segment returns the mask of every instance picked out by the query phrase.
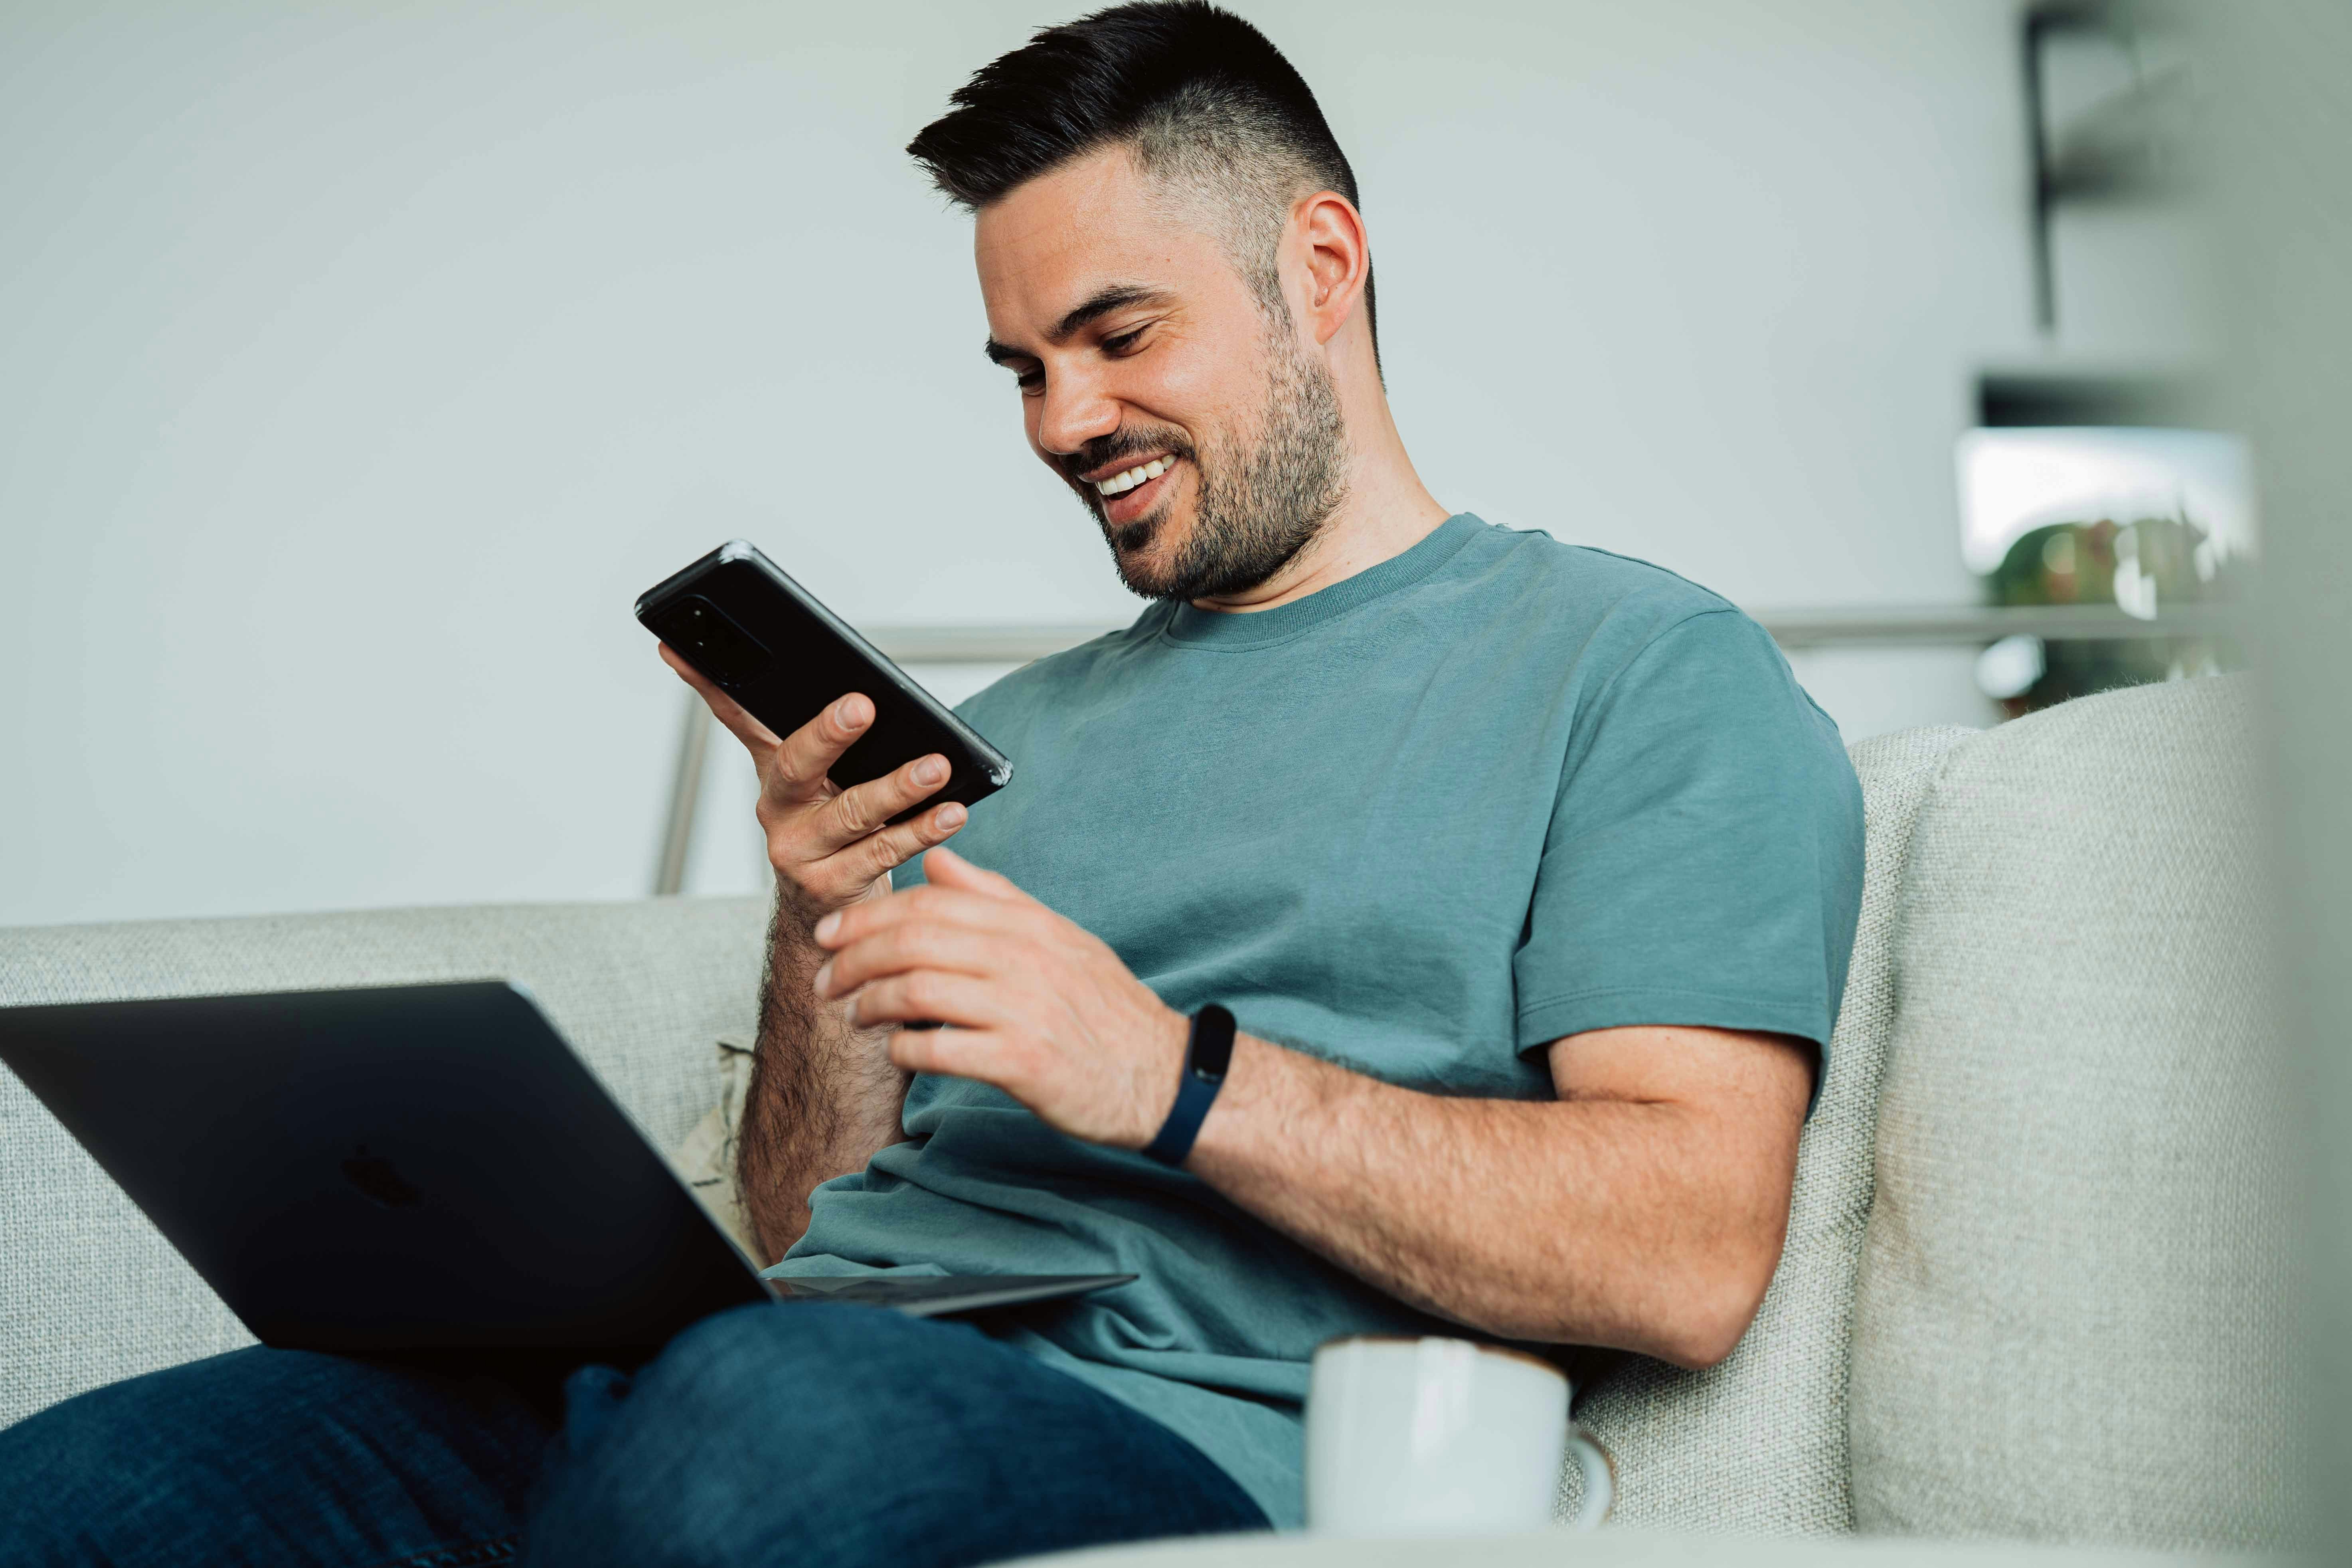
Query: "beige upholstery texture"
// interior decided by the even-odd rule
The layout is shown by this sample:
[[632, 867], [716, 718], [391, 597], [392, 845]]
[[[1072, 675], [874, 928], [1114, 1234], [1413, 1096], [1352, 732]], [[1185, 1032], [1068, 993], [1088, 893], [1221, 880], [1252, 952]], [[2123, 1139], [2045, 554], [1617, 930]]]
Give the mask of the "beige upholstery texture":
[[[634, 904], [464, 908], [0, 931], [0, 1005], [488, 977], [522, 981], [555, 1024], [662, 1148], [673, 1146], [720, 1091], [714, 1037], [749, 1031], [755, 1019], [765, 909], [755, 900], [667, 900]], [[0, 1074], [0, 1425], [7, 1424], [84, 1388], [248, 1342], [240, 1324], [12, 1074]]]
[[[1948, 727], [1909, 731], [1864, 742], [1851, 752], [1864, 795], [1866, 839], [1864, 900], [1855, 945], [1821, 1097], [1804, 1134], [1784, 1256], [1757, 1320], [1729, 1359], [1706, 1373], [1689, 1373], [1639, 1357], [1624, 1362], [1580, 1395], [1577, 1417], [1615, 1457], [1620, 1484], [1612, 1523], [1683, 1531], [1790, 1534], [1840, 1533], [1853, 1528], [1846, 1484], [1847, 1339], [1856, 1268], [1871, 1199], [1871, 1156], [1884, 1043], [1897, 995], [1892, 941], [1913, 822], [1946, 758], [1975, 732]], [[1580, 1486], [1572, 1464], [1562, 1479], [1561, 1517], [1573, 1513]]]
[[2091, 1550], [1980, 1542], [1964, 1542], [1889, 1539], [1759, 1539], [1713, 1534], [1608, 1530], [1587, 1536], [1564, 1535], [1558, 1531], [1434, 1541], [1412, 1537], [1362, 1539], [1334, 1535], [1253, 1533], [1101, 1547], [1020, 1560], [1005, 1568], [2308, 1568], [2302, 1558], [2217, 1552], [2185, 1554], [2119, 1549]]
[[1992, 731], [1956, 752], [1915, 830], [1895, 938], [1900, 992], [1879, 1115], [1876, 1189], [1856, 1309], [1851, 1415], [1855, 1522], [1864, 1531], [2175, 1547], [2266, 1545], [2292, 1538], [2290, 1229], [2264, 904], [2251, 693], [2234, 677], [2140, 689], [2067, 704]]

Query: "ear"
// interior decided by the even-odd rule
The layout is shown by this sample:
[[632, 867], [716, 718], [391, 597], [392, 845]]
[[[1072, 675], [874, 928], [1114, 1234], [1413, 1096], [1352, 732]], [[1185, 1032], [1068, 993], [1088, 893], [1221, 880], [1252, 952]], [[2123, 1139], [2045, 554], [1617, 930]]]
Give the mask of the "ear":
[[1370, 268], [1368, 237], [1360, 213], [1343, 196], [1328, 189], [1303, 198], [1294, 205], [1289, 229], [1291, 243], [1286, 247], [1298, 261], [1305, 295], [1303, 302], [1294, 300], [1294, 309], [1318, 345], [1328, 343], [1358, 309]]

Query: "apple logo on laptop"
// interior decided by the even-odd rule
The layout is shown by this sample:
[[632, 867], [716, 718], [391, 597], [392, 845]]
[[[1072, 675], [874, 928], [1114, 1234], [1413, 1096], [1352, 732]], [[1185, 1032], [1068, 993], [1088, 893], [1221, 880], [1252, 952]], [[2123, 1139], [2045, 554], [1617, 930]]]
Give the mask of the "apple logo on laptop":
[[422, 1202], [422, 1193], [399, 1174], [389, 1160], [370, 1154], [362, 1143], [352, 1157], [341, 1163], [345, 1178], [364, 1195], [385, 1207], [415, 1206]]

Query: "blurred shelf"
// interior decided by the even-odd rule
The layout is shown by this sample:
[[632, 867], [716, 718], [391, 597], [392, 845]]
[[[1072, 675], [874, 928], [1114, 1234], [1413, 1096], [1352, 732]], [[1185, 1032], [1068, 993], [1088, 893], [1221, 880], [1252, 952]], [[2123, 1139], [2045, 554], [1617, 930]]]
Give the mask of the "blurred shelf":
[[893, 660], [904, 664], [1022, 664], [1066, 649], [1120, 627], [1110, 623], [1069, 623], [1023, 626], [989, 624], [871, 626], [861, 628], [862, 634]]
[[2222, 422], [2208, 380], [2185, 367], [2164, 371], [2063, 370], [2045, 366], [2017, 370], [1988, 368], [1978, 381], [1978, 425], [1982, 427], [2123, 426], [2211, 429]]
[[[2197, 81], [2186, 62], [2150, 65], [2145, 57], [2151, 46], [2181, 36], [2185, 8], [2161, 0], [2042, 0], [2026, 6], [2021, 16], [2021, 64], [2032, 198], [2032, 258], [2037, 324], [2045, 335], [2055, 333], [2057, 312], [2053, 227], [2055, 211], [2069, 204], [2168, 201], [2184, 190], [2198, 110]], [[2130, 84], [2058, 123], [2049, 100], [2049, 49], [2057, 39], [2102, 38], [2128, 64]]]
[[2086, 111], [2053, 142], [2041, 174], [2044, 196], [2048, 203], [2161, 199], [2181, 194], [2185, 188], [2187, 128], [2192, 101], [2190, 75], [2184, 66], [2149, 75], [2144, 81]]
[[2137, 618], [2110, 605], [2020, 607], [1943, 606], [1767, 610], [1750, 612], [1784, 649], [1840, 646], [1974, 646], [2023, 634], [2051, 640], [2111, 641], [2218, 635], [2239, 626], [2235, 606], [2221, 605], [2186, 605], [2163, 612], [2154, 620]]
[[[1784, 648], [1809, 648], [1832, 645], [1967, 646], [1989, 643], [2011, 635], [2032, 635], [2057, 640], [2116, 640], [2215, 634], [2231, 629], [2237, 623], [2231, 606], [2208, 605], [2167, 610], [2155, 620], [2137, 619], [2109, 605], [2037, 607], [1918, 606], [1765, 609], [1749, 612]], [[983, 625], [867, 627], [864, 634], [890, 658], [904, 664], [1019, 664], [1066, 649], [1118, 628], [1110, 624]]]

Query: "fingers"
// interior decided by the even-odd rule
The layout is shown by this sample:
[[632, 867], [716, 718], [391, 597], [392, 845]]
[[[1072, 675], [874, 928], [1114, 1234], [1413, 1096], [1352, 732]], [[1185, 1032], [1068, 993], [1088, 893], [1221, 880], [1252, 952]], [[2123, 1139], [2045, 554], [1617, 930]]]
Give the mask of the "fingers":
[[856, 1029], [933, 1019], [960, 1030], [987, 1029], [1006, 1022], [995, 987], [976, 977], [936, 970], [919, 970], [875, 981], [849, 999], [847, 1022]]
[[703, 699], [716, 719], [752, 752], [756, 761], [780, 743], [770, 729], [691, 666], [666, 644], [657, 644], [657, 649], [664, 661]]
[[817, 923], [813, 933], [819, 945], [835, 952], [902, 923], [921, 922], [959, 926], [982, 932], [1002, 932], [1010, 929], [1003, 901], [960, 889], [933, 886], [924, 886], [832, 913]]
[[928, 881], [939, 886], [953, 888], [1007, 901], [1035, 902], [1013, 882], [1000, 874], [982, 868], [952, 851], [944, 851], [926, 861], [925, 874]]
[[1006, 1088], [1005, 1037], [994, 1031], [961, 1026], [925, 1031], [901, 1029], [892, 1036], [887, 1049], [893, 1065], [904, 1071], [965, 1078]]
[[860, 693], [849, 693], [832, 703], [825, 710], [781, 742], [763, 780], [764, 790], [781, 804], [796, 804], [824, 797], [827, 792], [826, 776], [834, 763], [865, 732], [876, 715], [873, 703]]
[[854, 884], [863, 886], [951, 837], [969, 819], [966, 808], [961, 803], [948, 802], [907, 821], [882, 829], [837, 852], [835, 857]]
[[951, 771], [945, 757], [933, 753], [915, 760], [881, 777], [854, 786], [835, 796], [825, 811], [840, 844], [846, 845], [867, 837], [897, 816], [935, 793], [948, 782]]
[[828, 1000], [844, 995], [877, 980], [921, 968], [981, 976], [1006, 969], [1004, 942], [995, 935], [971, 928], [934, 922], [901, 922], [837, 952], [818, 969], [813, 983], [818, 997]]

